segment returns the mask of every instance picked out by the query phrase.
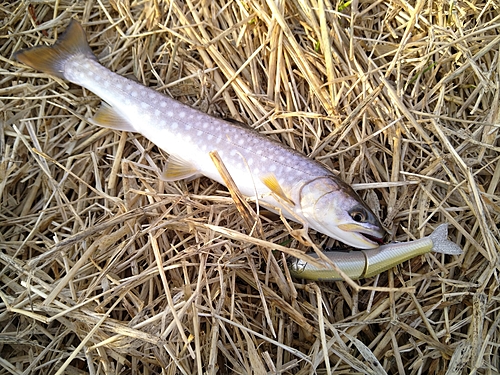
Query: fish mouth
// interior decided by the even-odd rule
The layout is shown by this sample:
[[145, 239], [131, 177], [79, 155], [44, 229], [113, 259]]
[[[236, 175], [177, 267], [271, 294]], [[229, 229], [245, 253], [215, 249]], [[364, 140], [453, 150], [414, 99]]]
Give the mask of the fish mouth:
[[363, 226], [356, 224], [349, 223], [347, 224], [342, 224], [338, 225], [339, 229], [344, 230], [342, 231], [350, 232], [357, 235], [357, 237], [369, 247], [372, 248], [378, 247], [384, 243], [383, 239], [384, 233], [380, 228], [367, 228]]
[[365, 239], [378, 245], [383, 245], [384, 243], [383, 237], [373, 235], [361, 232], [356, 232], [359, 234], [365, 238]]

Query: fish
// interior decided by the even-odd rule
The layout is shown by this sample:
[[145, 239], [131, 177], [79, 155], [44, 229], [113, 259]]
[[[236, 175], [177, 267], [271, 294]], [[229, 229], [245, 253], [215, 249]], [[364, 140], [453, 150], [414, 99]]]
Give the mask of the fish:
[[[463, 252], [458, 245], [448, 239], [448, 224], [441, 224], [428, 236], [418, 240], [405, 242], [393, 242], [388, 244], [382, 245], [377, 248], [357, 251], [335, 251], [323, 252], [323, 254], [351, 279], [356, 280], [372, 277], [381, 273], [412, 258], [432, 251], [438, 253], [453, 255], [459, 255]], [[315, 265], [298, 258], [291, 258], [288, 265], [291, 275], [297, 278], [306, 279], [316, 281], [338, 281], [343, 280], [342, 276], [325, 261], [321, 259], [315, 254], [311, 254], [311, 257], [318, 261], [319, 265]]]
[[212, 151], [217, 151], [237, 187], [244, 196], [290, 219], [351, 246], [362, 249], [374, 248], [382, 244], [385, 231], [378, 218], [350, 186], [321, 164], [290, 148], [259, 133], [253, 129], [213, 117], [143, 85], [113, 72], [100, 64], [89, 46], [84, 29], [78, 21], [72, 19], [67, 28], [52, 46], [38, 46], [18, 51], [12, 56], [18, 61], [32, 68], [84, 87], [102, 99], [101, 105], [89, 122], [96, 125], [115, 130], [139, 133], [169, 154], [165, 168], [159, 175], [164, 181], [174, 181], [205, 176], [224, 185], [223, 180], [209, 155]]

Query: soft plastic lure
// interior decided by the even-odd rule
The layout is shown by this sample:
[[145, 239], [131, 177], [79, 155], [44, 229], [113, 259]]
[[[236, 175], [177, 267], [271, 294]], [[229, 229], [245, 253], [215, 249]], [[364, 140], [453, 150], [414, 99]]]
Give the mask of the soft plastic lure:
[[[441, 224], [428, 236], [418, 240], [399, 243], [395, 242], [384, 245], [374, 249], [343, 252], [337, 251], [325, 252], [325, 255], [340, 269], [348, 276], [352, 279], [360, 279], [374, 276], [399, 264], [414, 257], [433, 251], [439, 253], [454, 255], [459, 255], [462, 251], [460, 247], [447, 239], [448, 232], [447, 228], [447, 224]], [[292, 275], [298, 278], [320, 281], [335, 281], [342, 280], [342, 277], [324, 261], [317, 259], [324, 267], [319, 267], [296, 258], [289, 263], [289, 268]], [[314, 258], [318, 258], [316, 254], [310, 254]]]

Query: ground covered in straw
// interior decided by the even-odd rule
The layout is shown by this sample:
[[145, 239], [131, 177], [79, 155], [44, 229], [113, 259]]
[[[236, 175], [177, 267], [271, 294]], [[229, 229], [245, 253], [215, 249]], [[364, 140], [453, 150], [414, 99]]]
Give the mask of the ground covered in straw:
[[[11, 1], [0, 6], [0, 374], [191, 374], [195, 373], [366, 374], [499, 374], [499, 304], [498, 286], [500, 145], [498, 141], [500, 80], [500, 9], [496, 1], [365, 0], [350, 3], [308, 0], [193, 1], [189, 0], [107, 1]], [[225, 188], [204, 177], [190, 182], [163, 183], [156, 175], [168, 156], [140, 135], [109, 131], [86, 122], [101, 102], [93, 93], [18, 64], [11, 57], [15, 51], [32, 45], [51, 44], [72, 18], [82, 21], [92, 48], [104, 66], [213, 115], [243, 122], [322, 162], [354, 186], [376, 212], [390, 232], [387, 239], [404, 241], [428, 235], [439, 223], [450, 223], [450, 238], [464, 248], [463, 256], [429, 255], [418, 257], [376, 277], [358, 282], [311, 283], [291, 278], [283, 264], [289, 255], [306, 249], [279, 219], [259, 218], [260, 230], [251, 232]], [[338, 245], [311, 231], [310, 236], [318, 246]]]

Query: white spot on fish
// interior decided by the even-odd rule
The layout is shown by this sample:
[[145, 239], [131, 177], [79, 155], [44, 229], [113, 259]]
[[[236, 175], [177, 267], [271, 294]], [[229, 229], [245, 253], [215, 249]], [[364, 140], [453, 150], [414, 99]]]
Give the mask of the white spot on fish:
[[131, 84], [127, 84], [126, 87], [126, 89], [129, 93], [132, 89], [132, 85]]
[[272, 164], [269, 169], [270, 169], [271, 173], [272, 172], [276, 171], [276, 165]]
[[209, 134], [207, 137], [207, 140], [210, 141], [213, 139], [213, 135]]
[[141, 102], [141, 108], [143, 109], [147, 109], [148, 108], [148, 104], [145, 102]]
[[167, 116], [171, 117], [175, 116], [174, 115], [173, 111], [167, 111]]
[[180, 118], [184, 118], [185, 116], [185, 112], [179, 112], [178, 115]]
[[154, 92], [149, 92], [149, 95], [148, 95], [150, 99], [154, 99], [156, 95], [156, 93]]
[[133, 97], [137, 97], [138, 95], [137, 91], [132, 91], [131, 94]]
[[197, 132], [197, 136], [202, 136], [203, 132], [200, 130], [198, 131]]
[[161, 113], [160, 110], [156, 109], [154, 113], [155, 115], [155, 116], [159, 117]]
[[116, 86], [117, 89], [122, 90], [123, 89], [123, 85], [119, 83], [117, 83]]
[[203, 129], [207, 129], [209, 125], [208, 123], [203, 123]]
[[161, 107], [164, 108], [168, 105], [167, 104], [166, 101], [161, 101], [160, 104]]
[[247, 161], [247, 163], [250, 167], [254, 162], [253, 158], [249, 158]]
[[173, 130], [178, 128], [178, 124], [177, 122], [173, 122], [171, 125], [171, 129], [173, 129]]
[[231, 149], [230, 153], [231, 154], [229, 155], [234, 157], [236, 154], [236, 150], [235, 149]]
[[165, 128], [167, 124], [165, 120], [161, 120], [159, 123], [160, 127]]
[[238, 145], [242, 146], [244, 144], [245, 140], [242, 138], [240, 138], [237, 143], [238, 143]]

